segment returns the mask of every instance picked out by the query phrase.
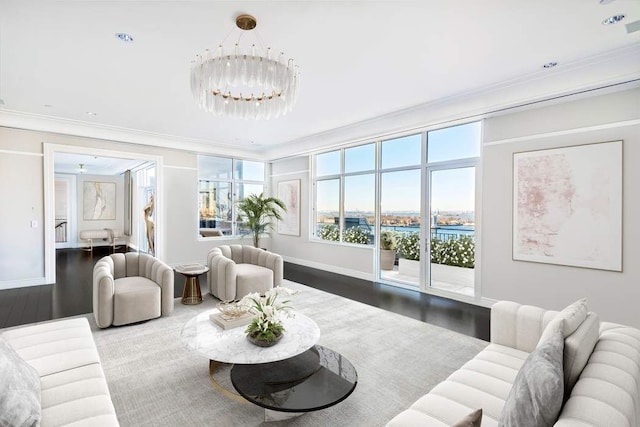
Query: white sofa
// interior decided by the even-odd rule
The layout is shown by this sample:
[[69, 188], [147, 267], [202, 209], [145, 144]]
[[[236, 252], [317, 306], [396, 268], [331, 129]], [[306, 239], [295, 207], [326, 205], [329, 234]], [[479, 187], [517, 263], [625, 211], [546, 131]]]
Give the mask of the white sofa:
[[[387, 426], [449, 426], [455, 424], [471, 412], [479, 408], [483, 410], [482, 427], [496, 426], [519, 369], [537, 345], [545, 328], [559, 313], [506, 301], [495, 303], [491, 310], [491, 343], [475, 357], [407, 409], [388, 422]], [[640, 330], [626, 326], [600, 321], [596, 313], [589, 313], [576, 330], [565, 338], [563, 367], [564, 375], [564, 401], [559, 416], [554, 425], [563, 427], [594, 426], [640, 427]]]
[[224, 245], [210, 249], [207, 259], [208, 273], [208, 282], [211, 294], [222, 300], [230, 300], [239, 299], [251, 292], [257, 292], [261, 294], [274, 287], [282, 285], [283, 277], [283, 259], [280, 255], [248, 245]]
[[58, 321], [38, 324], [7, 330], [0, 335], [19, 356], [37, 371], [41, 384], [41, 426], [105, 427], [119, 425], [101, 365], [99, 356], [86, 318], [75, 318]]

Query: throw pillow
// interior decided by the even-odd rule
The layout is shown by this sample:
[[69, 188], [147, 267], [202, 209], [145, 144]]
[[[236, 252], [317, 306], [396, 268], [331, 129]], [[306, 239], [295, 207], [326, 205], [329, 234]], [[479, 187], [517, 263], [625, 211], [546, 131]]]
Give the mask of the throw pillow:
[[548, 339], [542, 343], [527, 358], [517, 374], [513, 385], [507, 397], [498, 425], [506, 427], [541, 427], [552, 426], [558, 418], [563, 402], [564, 387], [563, 362], [564, 337], [561, 325], [557, 323], [556, 328]]
[[451, 426], [452, 427], [481, 427], [482, 415], [482, 409], [477, 409], [471, 413], [466, 416], [462, 419]]
[[0, 426], [36, 426], [40, 424], [41, 416], [41, 405], [40, 401], [41, 389], [40, 379], [36, 370], [21, 358], [1, 336], [0, 339], [0, 382], [1, 386], [0, 391]]
[[573, 334], [565, 338], [564, 359], [563, 369], [564, 373], [565, 391], [564, 398], [565, 402], [569, 397], [573, 388], [586, 365], [600, 337], [599, 329], [600, 323], [599, 317], [594, 313], [589, 313], [586, 319]]
[[547, 326], [543, 332], [538, 344], [539, 345], [550, 337], [553, 333], [558, 323], [562, 325], [563, 338], [565, 338], [572, 334], [582, 323], [587, 318], [588, 311], [586, 299], [583, 298], [566, 307], [559, 313], [556, 316]]

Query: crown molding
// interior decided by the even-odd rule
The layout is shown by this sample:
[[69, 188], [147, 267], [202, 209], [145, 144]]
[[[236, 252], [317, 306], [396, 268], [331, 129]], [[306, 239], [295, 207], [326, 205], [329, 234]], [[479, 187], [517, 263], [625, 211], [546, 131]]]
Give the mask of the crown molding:
[[548, 70], [543, 70], [523, 76], [412, 107], [309, 136], [262, 149], [265, 158], [275, 160], [309, 154], [338, 147], [394, 137], [483, 119], [491, 115], [501, 114], [517, 109], [540, 107], [542, 103], [561, 102], [640, 86], [640, 44], [630, 46], [580, 60]]
[[92, 123], [49, 116], [28, 113], [0, 108], [0, 126], [4, 127], [45, 132], [134, 144], [208, 154], [215, 154], [248, 159], [261, 159], [261, 155], [255, 152], [209, 141], [202, 140], [146, 131]]

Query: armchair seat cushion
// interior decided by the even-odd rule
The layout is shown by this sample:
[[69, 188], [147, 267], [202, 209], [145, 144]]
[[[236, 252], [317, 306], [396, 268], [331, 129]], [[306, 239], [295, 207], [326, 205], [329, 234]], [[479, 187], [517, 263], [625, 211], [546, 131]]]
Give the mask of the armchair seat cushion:
[[144, 277], [138, 276], [133, 276], [116, 279], [117, 284], [114, 292], [114, 314], [113, 325], [122, 325], [156, 318], [161, 316], [161, 288], [153, 281]]
[[273, 273], [270, 269], [256, 265], [250, 264], [237, 264], [237, 275], [236, 282], [238, 295], [246, 295], [252, 292], [257, 292], [262, 294], [272, 288], [273, 288]]

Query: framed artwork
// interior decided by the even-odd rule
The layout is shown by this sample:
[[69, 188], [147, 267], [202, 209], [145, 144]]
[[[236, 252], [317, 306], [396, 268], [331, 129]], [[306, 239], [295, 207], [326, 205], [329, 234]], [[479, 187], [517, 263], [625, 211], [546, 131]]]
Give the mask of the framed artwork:
[[300, 185], [301, 181], [298, 179], [296, 180], [282, 181], [278, 183], [278, 198], [283, 201], [288, 210], [283, 215], [283, 219], [278, 221], [277, 226], [277, 230], [278, 234], [300, 236]]
[[622, 271], [622, 140], [559, 148], [517, 153], [513, 154], [513, 259], [518, 260], [617, 271]]
[[116, 220], [116, 184], [113, 182], [99, 182], [85, 181], [83, 188], [83, 216], [84, 220]]

